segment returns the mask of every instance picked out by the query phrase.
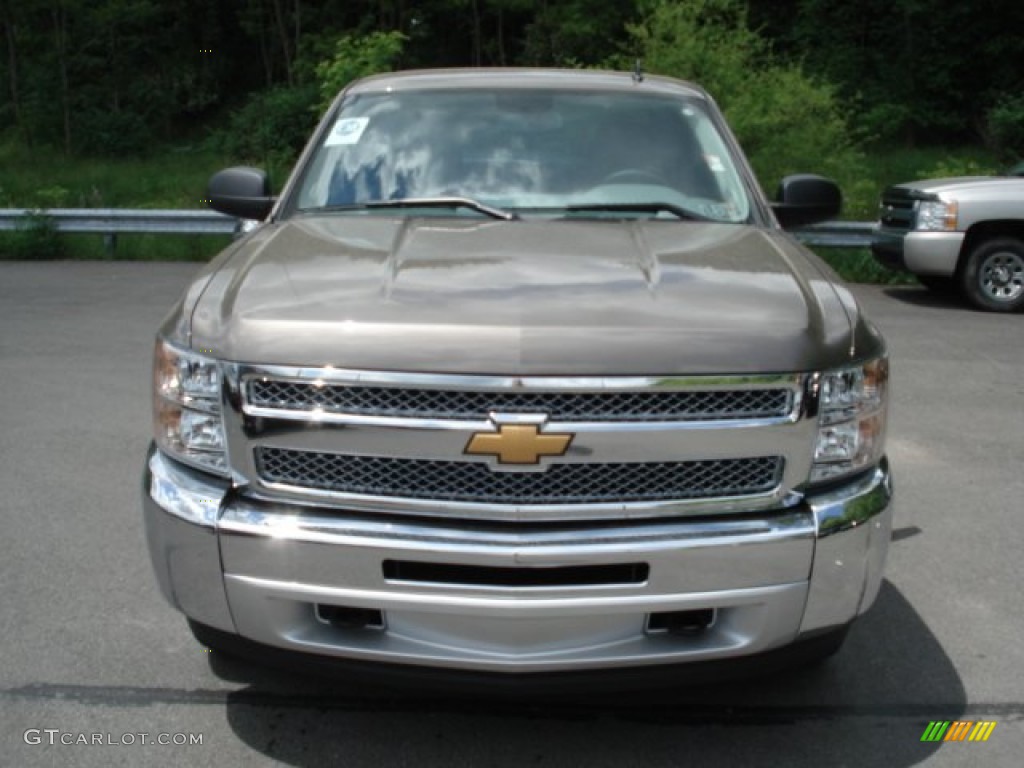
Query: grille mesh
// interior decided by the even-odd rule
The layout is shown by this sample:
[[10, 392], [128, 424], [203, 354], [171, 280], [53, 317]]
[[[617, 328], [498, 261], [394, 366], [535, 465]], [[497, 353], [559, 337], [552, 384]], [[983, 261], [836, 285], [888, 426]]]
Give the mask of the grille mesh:
[[376, 496], [487, 503], [562, 504], [677, 500], [746, 495], [771, 491], [781, 482], [783, 458], [773, 457], [646, 463], [554, 464], [543, 473], [494, 472], [485, 463], [355, 456], [264, 447], [255, 449], [259, 474], [264, 481], [322, 490]]
[[322, 410], [327, 412], [375, 416], [464, 420], [484, 420], [490, 412], [546, 414], [550, 421], [603, 421], [607, 422], [696, 421], [782, 417], [790, 413], [793, 406], [792, 391], [784, 388], [755, 390], [636, 392], [488, 392], [336, 385], [318, 386], [312, 383], [271, 380], [252, 380], [248, 387], [248, 398], [251, 405], [272, 409], [300, 411]]
[[912, 229], [914, 225], [915, 211], [915, 200], [894, 190], [886, 190], [882, 200], [879, 214], [880, 222], [884, 227], [895, 229]]

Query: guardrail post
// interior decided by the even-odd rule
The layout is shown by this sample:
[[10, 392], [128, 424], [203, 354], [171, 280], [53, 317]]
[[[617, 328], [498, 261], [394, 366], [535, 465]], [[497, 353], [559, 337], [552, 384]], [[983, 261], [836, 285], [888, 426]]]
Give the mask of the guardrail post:
[[103, 238], [106, 256], [109, 259], [114, 259], [116, 251], [117, 237], [116, 233], [110, 232], [104, 234]]

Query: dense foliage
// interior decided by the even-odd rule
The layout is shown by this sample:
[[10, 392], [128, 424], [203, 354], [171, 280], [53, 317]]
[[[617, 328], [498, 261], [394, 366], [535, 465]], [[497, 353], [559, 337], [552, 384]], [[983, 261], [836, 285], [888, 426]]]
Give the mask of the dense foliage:
[[774, 184], [786, 174], [812, 169], [850, 182], [854, 176], [859, 155], [852, 146], [849, 130], [831, 86], [807, 76], [799, 66], [778, 59], [766, 39], [750, 29], [745, 4], [736, 0], [694, 0], [684, 3], [661, 1], [649, 4], [641, 21], [628, 26], [631, 45], [651, 71], [696, 80], [715, 96], [763, 184]]
[[856, 162], [851, 145], [879, 139], [888, 143], [985, 142], [1009, 161], [1022, 154], [1024, 70], [1023, 4], [1016, 0], [987, 0], [983, 3], [940, 3], [917, 0], [503, 0], [85, 0], [0, 0], [0, 125], [8, 126], [5, 139], [32, 148], [57, 148], [66, 155], [143, 154], [156, 145], [201, 143], [215, 127], [214, 145], [241, 159], [275, 163], [292, 156], [325, 104], [348, 79], [376, 69], [466, 65], [631, 66], [633, 57], [643, 57], [646, 69], [701, 81], [720, 100], [766, 181], [816, 158], [834, 166]]
[[995, 109], [1008, 97], [1024, 92], [1024, 35], [1024, 4], [1017, 0], [981, 0], [977, 2], [906, 0], [773, 0], [766, 2], [751, 2], [752, 18], [776, 44], [776, 48], [802, 60], [806, 67], [836, 83], [864, 135], [876, 139], [901, 141], [905, 144], [987, 140], [1008, 157], [1024, 155], [1024, 146], [1008, 144], [990, 132]]

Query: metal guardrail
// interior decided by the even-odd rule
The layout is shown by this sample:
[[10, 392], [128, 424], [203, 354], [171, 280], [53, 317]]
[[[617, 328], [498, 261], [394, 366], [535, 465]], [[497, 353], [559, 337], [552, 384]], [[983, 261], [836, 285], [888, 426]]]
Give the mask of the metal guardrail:
[[[45, 216], [57, 231], [69, 233], [90, 233], [103, 235], [109, 256], [113, 256], [117, 235], [145, 233], [195, 235], [234, 234], [246, 227], [244, 221], [213, 211], [191, 210], [87, 209], [0, 209], [0, 230], [14, 230], [31, 225], [33, 216]], [[834, 221], [808, 226], [792, 233], [805, 244], [825, 247], [862, 248], [870, 246], [874, 222]]]
[[823, 247], [848, 248], [865, 248], [870, 247], [877, 222], [831, 221], [808, 226], [797, 230], [793, 230], [793, 234], [805, 244]]
[[26, 217], [42, 215], [50, 219], [57, 231], [73, 233], [119, 234], [130, 233], [217, 234], [231, 234], [239, 227], [239, 220], [214, 211], [186, 210], [105, 209], [99, 208], [60, 209], [0, 209], [0, 230], [12, 230], [24, 225]]
[[118, 234], [230, 235], [240, 231], [243, 221], [214, 211], [191, 210], [97, 209], [0, 209], [0, 231], [21, 229], [32, 225], [33, 217], [43, 216], [58, 232], [71, 233], [87, 233], [103, 235], [108, 256], [114, 256]]

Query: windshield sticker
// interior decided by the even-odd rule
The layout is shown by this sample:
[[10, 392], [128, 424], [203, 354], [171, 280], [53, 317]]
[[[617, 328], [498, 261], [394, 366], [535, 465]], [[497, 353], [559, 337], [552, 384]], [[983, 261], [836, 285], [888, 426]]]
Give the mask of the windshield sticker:
[[358, 143], [369, 122], [369, 117], [355, 117], [338, 119], [324, 143], [324, 146], [349, 145]]
[[725, 173], [725, 168], [720, 158], [716, 155], [706, 154], [705, 159], [710, 170], [716, 173]]
[[734, 221], [737, 217], [737, 211], [733, 203], [729, 202], [723, 203], [710, 203], [704, 206], [704, 214], [710, 218], [725, 221]]

